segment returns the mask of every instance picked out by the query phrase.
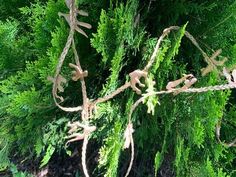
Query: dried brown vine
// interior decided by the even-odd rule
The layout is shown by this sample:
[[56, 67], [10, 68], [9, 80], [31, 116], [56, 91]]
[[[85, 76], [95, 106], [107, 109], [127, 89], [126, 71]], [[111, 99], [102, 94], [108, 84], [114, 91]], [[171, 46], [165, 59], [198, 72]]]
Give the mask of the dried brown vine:
[[[87, 93], [85, 79], [88, 75], [88, 71], [82, 69], [80, 64], [79, 57], [75, 44], [74, 35], [76, 31], [86, 37], [88, 37], [87, 34], [79, 27], [91, 28], [90, 24], [76, 20], [78, 15], [88, 16], [88, 13], [78, 9], [75, 4], [75, 0], [65, 0], [66, 4], [70, 11], [69, 14], [58, 13], [59, 15], [64, 17], [70, 26], [70, 31], [64, 48], [59, 58], [59, 59], [54, 78], [50, 77], [49, 78], [53, 83], [52, 95], [56, 105], [65, 112], [74, 112], [81, 111], [81, 122], [78, 121], [68, 124], [69, 128], [69, 134], [67, 144], [79, 140], [83, 140], [82, 155], [82, 164], [85, 176], [88, 177], [89, 175], [86, 165], [86, 151], [90, 134], [96, 130], [96, 126], [89, 125], [89, 121], [97, 104], [108, 101], [128, 88], [132, 88], [137, 94], [141, 94], [141, 90], [136, 86], [145, 87], [145, 85], [141, 83], [140, 79], [142, 78], [146, 79], [148, 75], [149, 70], [152, 66], [159, 53], [160, 45], [163, 40], [171, 31], [175, 31], [181, 28], [177, 26], [172, 26], [164, 30], [162, 34], [158, 40], [150, 59], [142, 71], [138, 69], [129, 74], [130, 80], [110, 94], [92, 101], [87, 97]], [[193, 75], [189, 74], [178, 80], [169, 82], [166, 86], [167, 90], [149, 93], [142, 95], [132, 106], [128, 118], [128, 124], [124, 134], [125, 143], [124, 144], [124, 148], [129, 148], [131, 145], [131, 158], [129, 166], [125, 176], [128, 176], [132, 167], [134, 156], [134, 144], [132, 135], [134, 131], [132, 122], [131, 120], [132, 114], [139, 104], [143, 102], [147, 97], [155, 95], [175, 93], [191, 93], [196, 92], [198, 93], [210, 91], [230, 89], [236, 88], [235, 78], [236, 80], [236, 71], [233, 71], [233, 82], [231, 76], [224, 69], [224, 73], [229, 83], [224, 85], [220, 85], [198, 88], [190, 88], [197, 80]], [[65, 107], [61, 105], [64, 99], [57, 94], [64, 91], [63, 84], [67, 82], [60, 73], [65, 59], [71, 47], [72, 49], [75, 60], [75, 64], [71, 63], [68, 65], [75, 71], [72, 71], [72, 80], [81, 82], [81, 87], [83, 99], [83, 104], [76, 107]], [[228, 58], [224, 58], [221, 62], [214, 59], [221, 54], [221, 50], [218, 50], [210, 57], [203, 51], [193, 36], [189, 32], [185, 31], [185, 35], [201, 53], [205, 61], [209, 65], [201, 70], [203, 76], [220, 66], [222, 66]], [[183, 86], [179, 88], [175, 87], [184, 82]], [[220, 128], [217, 128], [218, 133]], [[60, 104], [58, 101], [59, 98]], [[218, 137], [220, 142], [219, 135]]]

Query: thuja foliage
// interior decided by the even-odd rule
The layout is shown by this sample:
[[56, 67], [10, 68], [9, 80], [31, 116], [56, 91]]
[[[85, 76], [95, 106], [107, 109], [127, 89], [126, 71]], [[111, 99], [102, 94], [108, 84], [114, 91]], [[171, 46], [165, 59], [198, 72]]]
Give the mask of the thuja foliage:
[[[79, 22], [86, 22], [92, 25], [92, 30], [84, 29], [88, 38], [86, 38], [79, 33], [74, 33], [75, 47], [78, 52], [82, 68], [88, 71], [88, 75], [85, 79], [87, 86], [87, 94], [91, 102], [98, 98], [112, 93], [125, 83], [130, 81], [129, 74], [135, 70], [144, 68], [150, 60], [160, 36], [163, 30], [171, 25], [177, 25], [182, 27], [170, 32], [161, 43], [158, 55], [154, 57], [154, 61], [149, 71], [146, 79], [140, 79], [145, 86], [142, 90], [143, 103], [130, 113], [134, 104], [141, 97], [129, 88], [106, 102], [97, 104], [89, 123], [96, 126], [96, 130], [91, 135], [90, 140], [95, 146], [88, 144], [87, 159], [92, 159], [87, 164], [88, 173], [92, 176], [105, 176], [110, 177], [126, 175], [132, 153], [123, 147], [127, 141], [124, 137], [127, 131], [127, 125], [132, 121], [133, 128], [134, 152], [132, 169], [129, 176], [219, 176], [217, 177], [235, 176], [236, 154], [235, 147], [228, 144], [234, 140], [236, 135], [235, 102], [235, 90], [217, 91], [211, 91], [200, 93], [180, 93], [157, 95], [152, 93], [166, 89], [167, 84], [180, 78], [185, 74], [193, 74], [198, 80], [193, 86], [197, 88], [228, 83], [222, 72], [224, 67], [231, 71], [236, 68], [236, 4], [235, 0], [227, 1], [155, 1], [123, 0], [109, 1], [80, 0], [76, 2], [80, 10], [88, 11], [89, 16], [77, 16]], [[67, 124], [72, 121], [81, 121], [81, 114], [61, 111], [54, 103], [51, 89], [53, 76], [71, 28], [63, 17], [58, 16], [59, 12], [68, 14], [69, 10], [64, 0], [27, 1], [19, 0], [0, 3], [1, 16], [0, 27], [0, 66], [1, 70], [0, 85], [0, 171], [6, 171], [13, 168], [18, 169], [11, 163], [25, 159], [29, 161], [35, 161], [39, 173], [41, 168], [56, 162], [51, 157], [62, 156], [68, 161], [78, 145], [81, 150], [81, 145], [74, 143], [67, 144], [68, 130]], [[70, 47], [60, 74], [68, 81], [62, 85], [64, 92], [60, 94], [64, 98], [63, 107], [73, 107], [82, 104], [83, 100], [80, 85], [70, 79], [72, 70], [67, 65], [74, 62], [74, 51]], [[217, 49], [222, 49], [222, 54], [211, 57]], [[78, 173], [83, 175], [82, 167]], [[91, 152], [97, 152], [94, 158]], [[224, 61], [216, 65], [217, 61]], [[79, 169], [80, 163], [75, 168]], [[190, 36], [189, 31], [195, 39]], [[64, 174], [54, 174], [59, 176]]]

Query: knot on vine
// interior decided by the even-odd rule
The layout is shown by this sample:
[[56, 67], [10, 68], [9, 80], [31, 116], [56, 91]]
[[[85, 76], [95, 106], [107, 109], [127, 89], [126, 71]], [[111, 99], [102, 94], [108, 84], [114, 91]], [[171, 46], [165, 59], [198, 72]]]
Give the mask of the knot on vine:
[[196, 82], [197, 82], [197, 79], [191, 74], [187, 74], [189, 75], [185, 75], [181, 78], [177, 80], [168, 82], [168, 83], [166, 87], [167, 90], [175, 90], [177, 86], [181, 84], [182, 83], [184, 83], [184, 85], [180, 88], [175, 91], [175, 94], [178, 94], [180, 91], [185, 90], [189, 88]]
[[[74, 11], [78, 14], [84, 16], [88, 16], [88, 13], [82, 10], [80, 10], [75, 7]], [[74, 0], [65, 0], [66, 6], [69, 8], [67, 9], [71, 9], [71, 6]]]
[[86, 37], [88, 37], [86, 33], [78, 26], [80, 26], [84, 27], [88, 29], [90, 29], [93, 27], [88, 23], [82, 22], [77, 20], [76, 17], [78, 14], [82, 16], [88, 16], [88, 13], [78, 9], [74, 6], [72, 6], [72, 0], [67, 0], [65, 1], [67, 6], [70, 9], [70, 11], [71, 9], [73, 14], [71, 18], [71, 14], [67, 14], [59, 12], [58, 14], [61, 18], [62, 15], [66, 20], [68, 24], [69, 24], [71, 28], [75, 29], [75, 30]]
[[79, 21], [76, 19], [75, 22], [71, 22], [70, 20], [70, 16], [69, 14], [65, 14], [60, 12], [57, 14], [61, 17], [62, 15], [66, 20], [68, 24], [72, 27], [79, 33], [83, 35], [88, 38], [87, 34], [78, 26], [80, 26], [84, 27], [88, 29], [90, 29], [93, 27], [88, 23], [87, 23]]
[[[68, 127], [70, 128], [68, 132], [70, 135], [65, 138], [68, 139], [69, 139], [66, 144], [77, 141], [82, 140], [96, 130], [96, 126], [92, 126], [80, 123], [81, 122], [77, 121], [72, 123], [70, 122], [68, 123]], [[83, 131], [79, 133], [77, 132], [81, 127], [83, 130]]]
[[203, 76], [204, 76], [211, 72], [215, 69], [217, 69], [218, 66], [223, 66], [224, 64], [227, 60], [226, 56], [223, 60], [219, 61], [216, 60], [216, 59], [222, 52], [222, 50], [220, 49], [216, 51], [215, 51], [211, 57], [208, 57], [207, 54], [204, 53], [204, 57], [206, 61], [208, 64], [209, 65], [205, 68], [203, 68], [201, 69], [202, 75]]
[[82, 70], [79, 66], [75, 65], [76, 64], [69, 63], [69, 66], [75, 70], [73, 71], [72, 72], [72, 76], [73, 74], [72, 79], [72, 80], [76, 81], [80, 79], [82, 79], [88, 76], [88, 71], [87, 70], [83, 71]]
[[145, 87], [145, 85], [140, 82], [140, 80], [143, 76], [146, 80], [147, 76], [148, 73], [144, 71], [140, 70], [136, 70], [132, 72], [129, 74], [129, 75], [131, 79], [130, 81], [131, 87], [137, 94], [141, 94], [141, 90], [135, 85], [137, 84], [141, 87]]

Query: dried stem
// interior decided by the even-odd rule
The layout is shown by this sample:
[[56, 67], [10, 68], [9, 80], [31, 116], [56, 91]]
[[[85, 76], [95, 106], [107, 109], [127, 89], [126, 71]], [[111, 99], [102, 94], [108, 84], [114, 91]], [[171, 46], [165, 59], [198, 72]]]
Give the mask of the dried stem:
[[[89, 107], [87, 93], [86, 84], [84, 78], [85, 77], [80, 77], [81, 86], [82, 90], [83, 102], [83, 112], [82, 119], [84, 120], [88, 120], [89, 115], [88, 112], [89, 112], [88, 107]], [[83, 71], [80, 64], [79, 57], [75, 46], [74, 39], [72, 45], [72, 46], [75, 57], [75, 61], [77, 66], [78, 66], [82, 73], [83, 73]]]
[[[129, 122], [131, 122], [132, 114], [139, 104], [142, 102], [149, 96], [164, 94], [177, 93], [182, 93], [184, 92], [189, 93], [193, 93], [198, 92], [198, 93], [217, 90], [222, 90], [236, 88], [236, 86], [231, 84], [225, 84], [227, 85], [222, 85], [206, 87], [198, 88], [187, 88], [189, 87], [177, 89], [173, 89], [166, 91], [162, 91], [150, 93], [146, 94], [145, 97], [142, 97], [133, 104], [130, 111], [129, 116], [128, 115]], [[185, 35], [201, 53], [203, 56], [205, 61], [208, 65], [208, 67], [203, 69], [202, 71], [202, 75], [205, 75], [211, 71], [217, 67], [215, 66], [222, 66], [226, 60], [220, 61], [219, 62], [214, 59], [221, 53], [221, 50], [216, 51], [211, 58], [204, 52], [195, 39], [189, 32], [185, 31]], [[177, 26], [170, 26], [172, 27], [166, 28], [163, 32], [163, 33], [158, 40], [150, 59], [147, 65], [146, 65], [142, 71], [147, 72], [147, 74], [149, 70], [152, 66], [155, 61], [156, 57], [158, 56], [161, 43], [168, 34], [173, 30], [178, 30], [181, 28]], [[132, 155], [130, 163], [130, 165], [126, 174], [128, 176], [129, 173], [131, 169], [133, 161], [133, 157], [134, 156]], [[132, 154], [133, 154], [134, 154], [134, 145], [132, 149], [131, 148]]]
[[[57, 91], [59, 79], [60, 73], [65, 59], [72, 44], [74, 40], [74, 34], [75, 30], [73, 26], [74, 25], [70, 25], [70, 31], [68, 36], [67, 41], [64, 48], [62, 53], [61, 53], [54, 78], [52, 93], [54, 101], [56, 105], [57, 106], [62, 110], [66, 112], [73, 112], [80, 111], [82, 110], [82, 106], [72, 107], [64, 107], [60, 105], [57, 101], [57, 99], [59, 96], [57, 95]], [[70, 19], [72, 22], [76, 18], [74, 10], [75, 9], [74, 5], [74, 1], [72, 0], [70, 6]]]
[[141, 103], [148, 97], [156, 95], [169, 94], [178, 92], [179, 93], [201, 93], [211, 91], [216, 91], [232, 89], [236, 88], [236, 84], [227, 84], [223, 85], [219, 85], [206, 87], [196, 88], [192, 88], [184, 89], [184, 90], [180, 88], [168, 90], [166, 91], [161, 91], [144, 94], [146, 95], [140, 98], [132, 105], [129, 115], [129, 120], [131, 120], [132, 114], [139, 104]]
[[[113, 98], [117, 95], [123, 92], [130, 87], [139, 94], [142, 92], [136, 87], [136, 83], [137, 84], [142, 87], [145, 85], [140, 82], [140, 78], [142, 77], [146, 78], [149, 70], [152, 66], [155, 60], [158, 55], [161, 43], [166, 36], [173, 30], [178, 30], [181, 28], [177, 26], [172, 26], [164, 30], [163, 33], [158, 40], [153, 53], [149, 61], [143, 70], [136, 70], [130, 74], [131, 80], [120, 87], [110, 94], [103, 97], [99, 98], [94, 101], [90, 103], [87, 94], [86, 86], [84, 78], [88, 75], [83, 75], [84, 72], [80, 64], [78, 52], [77, 52], [74, 39], [74, 35], [75, 31], [76, 31], [87, 37], [86, 33], [78, 27], [81, 26], [88, 28], [91, 28], [91, 25], [83, 22], [79, 22], [76, 18], [78, 14], [86, 16], [89, 14], [77, 9], [75, 4], [75, 0], [66, 0], [66, 4], [70, 11], [69, 15], [65, 14], [59, 13], [59, 15], [64, 16], [66, 20], [70, 26], [70, 31], [64, 48], [60, 56], [59, 60], [53, 80], [53, 87], [52, 92], [54, 101], [57, 106], [64, 111], [68, 112], [72, 112], [81, 111], [81, 116], [83, 121], [87, 121], [92, 115], [89, 115], [97, 104], [105, 102]], [[57, 95], [57, 91], [61, 81], [60, 77], [60, 73], [65, 59], [71, 46], [73, 51], [76, 65], [70, 64], [78, 73], [78, 77], [75, 78], [75, 80], [79, 79], [81, 83], [81, 87], [83, 100], [83, 105], [75, 107], [64, 107], [60, 105], [57, 101], [58, 97], [62, 101], [61, 97]], [[130, 112], [128, 116], [129, 121], [129, 125], [132, 125], [131, 120], [132, 114], [139, 104], [144, 101], [147, 97], [155, 95], [167, 94], [174, 93], [198, 93], [210, 91], [221, 90], [236, 88], [236, 84], [227, 84], [225, 85], [221, 85], [205, 87], [197, 88], [190, 88], [186, 87], [178, 89], [172, 88], [166, 91], [162, 91], [149, 93], [137, 100], [132, 106]], [[215, 59], [221, 52], [221, 50], [216, 51], [211, 58], [203, 51], [195, 39], [190, 33], [186, 31], [185, 35], [196, 47], [200, 51], [203, 56], [205, 61], [209, 65], [203, 69], [203, 75], [206, 74], [216, 68], [216, 66], [222, 66], [226, 60], [220, 61], [216, 61]], [[86, 177], [90, 177], [89, 176], [86, 164], [86, 151], [88, 143], [88, 139], [91, 132], [86, 132], [84, 127], [84, 134], [76, 133], [73, 137], [78, 134], [78, 140], [83, 134], [82, 160], [82, 164], [84, 173]], [[128, 176], [131, 170], [134, 158], [134, 145], [132, 133], [129, 134], [131, 149], [131, 158], [129, 166], [125, 176], [126, 177]], [[235, 146], [236, 138], [230, 145]], [[83, 126], [79, 124], [78, 126]]]
[[129, 166], [125, 175], [125, 177], [129, 177], [128, 176], [132, 168], [133, 163], [134, 159], [134, 142], [132, 134], [130, 135], [130, 139], [131, 143], [130, 141], [131, 145], [131, 159], [129, 165]]
[[[217, 50], [213, 55], [211, 58], [205, 53], [199, 45], [195, 38], [187, 31], [185, 31], [185, 35], [192, 43], [201, 53], [203, 56], [205, 61], [208, 65], [208, 68], [203, 69], [202, 74], [203, 76], [210, 72], [212, 70], [216, 68], [216, 66], [222, 66], [227, 59], [226, 57], [223, 61], [217, 61], [213, 60], [221, 53], [221, 50]], [[143, 70], [144, 71], [148, 72], [148, 71], [151, 67], [155, 61], [156, 57], [158, 56], [159, 52], [160, 45], [161, 43], [168, 34], [173, 30], [178, 30], [181, 28], [178, 26], [171, 26], [171, 27], [164, 29], [162, 34], [158, 40], [156, 45], [154, 49], [154, 51], [148, 63]], [[210, 67], [212, 68], [209, 68]]]
[[171, 30], [175, 29], [175, 26], [171, 26], [173, 27], [170, 27], [164, 30], [163, 33], [158, 40], [156, 45], [154, 49], [154, 51], [148, 63], [143, 70], [147, 72], [148, 72], [149, 68], [150, 69], [154, 62], [159, 52], [160, 45], [164, 38], [169, 34]]
[[[131, 121], [132, 115], [135, 110], [139, 105], [140, 103], [144, 102], [145, 99], [150, 96], [157, 95], [166, 94], [177, 93], [175, 92], [182, 93], [200, 93], [204, 92], [213, 91], [226, 90], [236, 88], [236, 84], [227, 84], [223, 85], [219, 85], [206, 87], [196, 88], [189, 88], [184, 90], [180, 88], [178, 89], [172, 89], [167, 91], [163, 91], [148, 93], [144, 96], [137, 100], [132, 106], [130, 110], [128, 118], [129, 120], [130, 123]], [[131, 136], [131, 150], [132, 154], [131, 155], [131, 159], [129, 167], [126, 173], [126, 177], [127, 177], [131, 169], [133, 163], [134, 151], [134, 145], [132, 145], [133, 141], [133, 139]], [[230, 143], [222, 143], [225, 145], [228, 147], [236, 147], [236, 138]], [[218, 140], [221, 144], [220, 137], [220, 128], [218, 128], [217, 131], [218, 132], [217, 135]]]
[[[70, 48], [72, 46], [73, 51], [75, 59], [76, 65], [81, 72], [83, 72], [83, 71], [80, 64], [79, 57], [75, 45], [74, 36], [75, 30], [81, 33], [86, 35], [77, 25], [81, 25], [81, 26], [85, 25], [89, 27], [90, 27], [89, 24], [82, 23], [78, 24], [76, 17], [78, 12], [82, 13], [76, 8], [74, 0], [66, 0], [66, 4], [69, 9], [70, 9], [69, 17], [68, 19], [68, 15], [64, 15], [65, 19], [66, 19], [70, 26], [70, 31], [66, 44], [60, 57], [59, 60], [54, 79], [53, 90], [53, 98], [57, 106], [61, 109], [67, 112], [69, 112], [82, 111], [81, 116], [83, 120], [88, 120], [89, 116], [88, 111], [88, 100], [87, 96], [86, 85], [84, 79], [84, 77], [80, 77], [81, 86], [83, 98], [83, 106], [73, 107], [71, 107], [67, 108], [62, 106], [57, 102], [57, 98], [60, 98], [57, 94], [58, 84], [59, 80], [58, 80], [61, 70], [63, 64], [66, 56], [67, 55]], [[84, 172], [86, 177], [90, 177], [89, 176], [86, 165], [86, 151], [88, 142], [88, 138], [89, 134], [85, 132], [83, 145], [82, 152], [82, 162], [83, 170]]]
[[96, 105], [96, 104], [105, 102], [111, 99], [117, 95], [124, 91], [131, 86], [130, 82], [126, 82], [125, 84], [120, 87], [110, 94], [106, 96], [99, 98], [93, 102], [92, 101], [92, 105]]
[[221, 119], [217, 124], [216, 129], [216, 136], [219, 143], [229, 148], [230, 147], [236, 147], [236, 137], [232, 142], [228, 143], [223, 143], [220, 138], [221, 123]]
[[88, 142], [88, 135], [85, 135], [83, 142], [82, 153], [82, 163], [83, 169], [85, 176], [85, 177], [89, 177], [89, 176], [86, 163], [86, 153]]

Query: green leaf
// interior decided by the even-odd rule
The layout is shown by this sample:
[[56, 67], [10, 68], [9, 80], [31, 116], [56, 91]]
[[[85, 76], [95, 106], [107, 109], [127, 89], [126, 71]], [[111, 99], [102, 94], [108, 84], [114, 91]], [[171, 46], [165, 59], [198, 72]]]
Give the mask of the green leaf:
[[155, 172], [155, 176], [157, 176], [157, 172], [160, 167], [162, 163], [163, 158], [162, 154], [158, 151], [155, 156], [155, 162], [154, 166]]
[[55, 150], [55, 149], [56, 148], [51, 145], [49, 145], [46, 151], [46, 153], [41, 162], [40, 167], [41, 168], [47, 164], [51, 158]]

